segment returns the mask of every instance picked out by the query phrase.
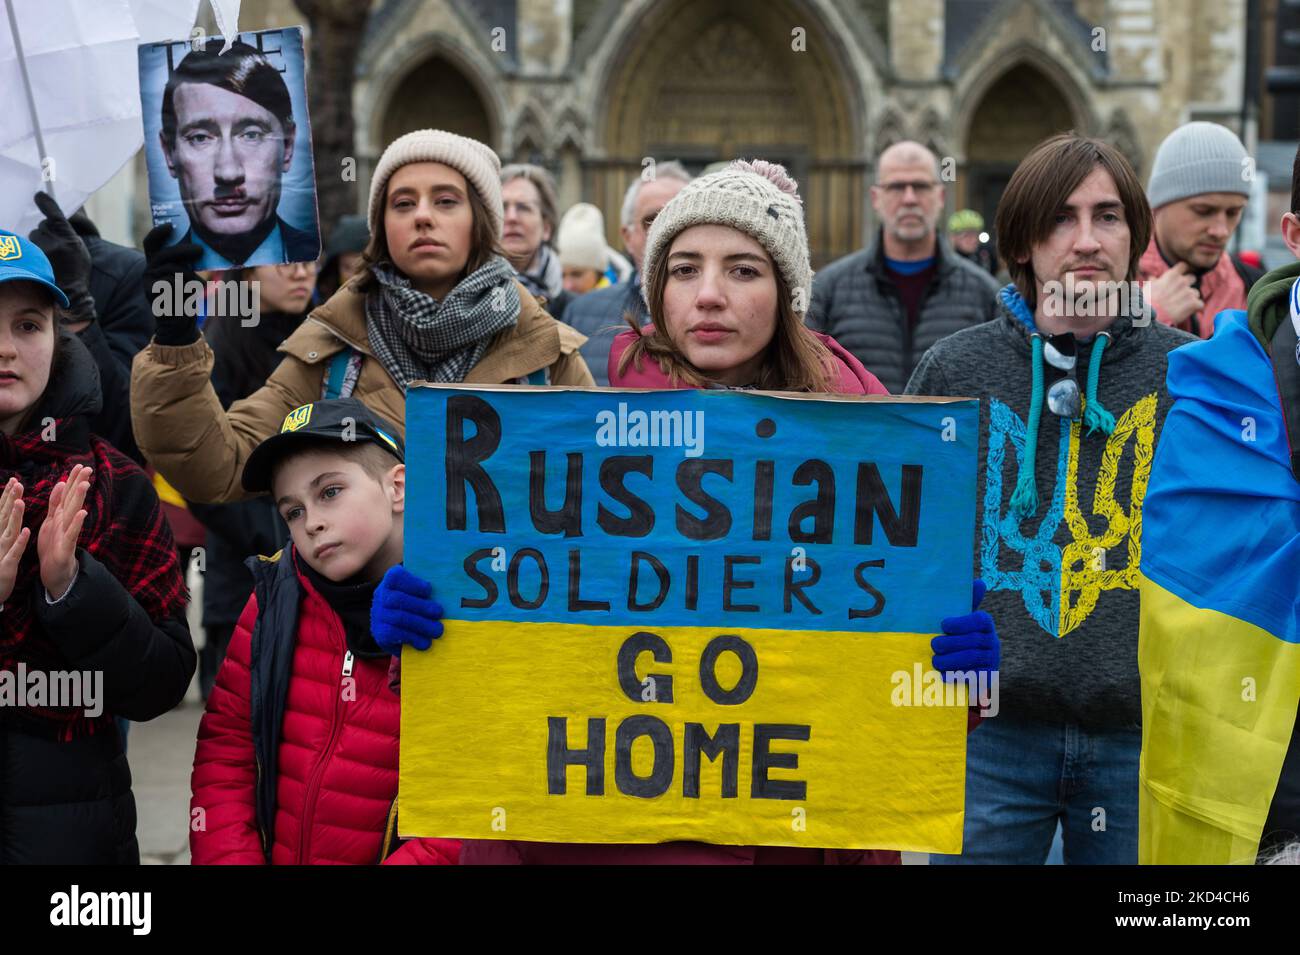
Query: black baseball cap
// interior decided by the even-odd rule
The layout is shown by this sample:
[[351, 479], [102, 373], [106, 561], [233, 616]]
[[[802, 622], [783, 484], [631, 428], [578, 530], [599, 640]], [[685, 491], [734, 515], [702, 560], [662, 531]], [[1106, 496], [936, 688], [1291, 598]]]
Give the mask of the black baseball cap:
[[286, 416], [278, 433], [268, 438], [256, 447], [247, 460], [242, 475], [243, 488], [250, 492], [270, 492], [273, 468], [286, 454], [303, 445], [318, 443], [323, 439], [347, 444], [374, 443], [388, 451], [404, 464], [404, 443], [393, 426], [353, 397], [319, 401], [296, 408]]

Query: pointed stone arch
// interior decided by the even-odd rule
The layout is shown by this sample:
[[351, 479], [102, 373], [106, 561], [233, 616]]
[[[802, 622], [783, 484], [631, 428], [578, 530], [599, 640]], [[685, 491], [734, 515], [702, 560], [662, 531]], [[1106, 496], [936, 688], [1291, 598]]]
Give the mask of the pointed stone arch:
[[[782, 161], [799, 183], [805, 207], [815, 266], [854, 249], [860, 242], [865, 193], [859, 70], [849, 68], [843, 33], [828, 27], [824, 12], [835, 5], [813, 0], [769, 0], [761, 5], [741, 0], [662, 0], [654, 4], [635, 4], [637, 16], [622, 18], [623, 32], [602, 48], [601, 59], [589, 69], [594, 107], [590, 140], [595, 156], [584, 161], [585, 194], [604, 208], [618, 208], [628, 182], [640, 174], [643, 157], [678, 158], [697, 170], [712, 162], [743, 157]], [[792, 23], [802, 27], [804, 44], [792, 44]], [[617, 241], [611, 218], [609, 241]]]
[[877, 122], [873, 139], [872, 155], [877, 157], [890, 146], [902, 140], [910, 138], [906, 123], [902, 116], [891, 107], [884, 111]]
[[949, 124], [945, 121], [934, 107], [926, 107], [916, 131], [916, 139], [928, 147], [936, 156], [942, 157], [950, 155], [948, 131]]
[[509, 153], [517, 162], [545, 163], [552, 155], [552, 145], [548, 126], [543, 119], [544, 113], [536, 103], [530, 101], [520, 109], [512, 125], [511, 147]]
[[[381, 118], [379, 140], [386, 145], [405, 133], [418, 129], [429, 128], [443, 129], [490, 144], [495, 137], [494, 126], [488, 106], [470, 76], [446, 55], [436, 53], [413, 65], [396, 85]], [[438, 96], [428, 96], [430, 90], [438, 90]]]
[[1072, 130], [1088, 135], [1095, 127], [1095, 121], [1083, 98], [1061, 81], [1061, 71], [1046, 68], [1040, 51], [1024, 47], [1009, 58], [1004, 67], [964, 98], [966, 106], [953, 112], [963, 126], [961, 137], [964, 165], [959, 177], [956, 201], [959, 207], [973, 208], [991, 223], [1002, 193], [1016, 166], [1035, 145], [1052, 135]]
[[1124, 110], [1120, 108], [1113, 112], [1107, 124], [1103, 139], [1117, 149], [1130, 163], [1141, 181], [1145, 182], [1145, 156], [1135, 127]]
[[570, 148], [582, 151], [586, 145], [586, 134], [588, 125], [586, 119], [570, 104], [562, 110], [559, 121], [556, 125], [554, 137], [556, 148], [560, 150]]
[[[380, 47], [376, 59], [366, 61], [354, 91], [360, 181], [368, 182], [381, 152], [391, 142], [396, 129], [432, 127], [449, 129], [479, 139], [499, 151], [507, 109], [494, 64], [484, 59], [475, 48], [445, 34], [434, 32], [415, 35], [404, 42]], [[444, 92], [436, 98], [428, 94], [431, 87]]]

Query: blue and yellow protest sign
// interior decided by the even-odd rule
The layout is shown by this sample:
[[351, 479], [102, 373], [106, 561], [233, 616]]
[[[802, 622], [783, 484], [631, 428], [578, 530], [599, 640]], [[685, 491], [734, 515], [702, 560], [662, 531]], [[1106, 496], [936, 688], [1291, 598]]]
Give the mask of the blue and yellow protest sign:
[[964, 694], [946, 694], [930, 666], [930, 642], [944, 616], [969, 612], [974, 543], [977, 404], [974, 400], [815, 397], [707, 390], [654, 391], [435, 386], [408, 390], [405, 564], [432, 583], [446, 612], [444, 636], [428, 651], [403, 653], [399, 823], [403, 835], [603, 843], [691, 840], [717, 843], [957, 852], [961, 849], [967, 719]]

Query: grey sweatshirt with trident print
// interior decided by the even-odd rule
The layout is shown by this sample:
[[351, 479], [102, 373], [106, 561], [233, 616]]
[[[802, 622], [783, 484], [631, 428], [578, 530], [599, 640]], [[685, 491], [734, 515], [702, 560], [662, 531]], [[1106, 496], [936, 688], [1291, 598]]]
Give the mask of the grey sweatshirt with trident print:
[[[1033, 470], [1039, 504], [1033, 513], [1020, 517], [1010, 505], [1025, 451], [1033, 388], [1032, 315], [1012, 285], [999, 292], [997, 319], [948, 336], [927, 351], [907, 385], [907, 394], [975, 397], [981, 400], [975, 569], [990, 588], [980, 608], [992, 614], [1002, 641], [1000, 704], [1002, 712], [1050, 722], [1078, 724], [1094, 730], [1140, 726], [1139, 678], [1137, 660], [1139, 595], [1136, 588], [1141, 544], [1141, 511], [1155, 444], [1169, 404], [1165, 381], [1168, 352], [1196, 338], [1157, 322], [1137, 326], [1127, 316], [1115, 320], [1103, 345], [1095, 399], [1116, 421], [1110, 434], [1053, 414], [1043, 394]], [[1080, 392], [1087, 392], [1088, 372], [1102, 336], [1078, 344], [1077, 376]]]

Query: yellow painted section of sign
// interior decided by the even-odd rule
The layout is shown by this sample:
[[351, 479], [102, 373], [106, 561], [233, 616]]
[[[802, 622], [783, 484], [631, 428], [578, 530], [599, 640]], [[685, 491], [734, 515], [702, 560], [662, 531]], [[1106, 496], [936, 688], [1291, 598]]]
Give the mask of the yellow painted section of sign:
[[[921, 689], [911, 684], [931, 664], [930, 634], [841, 632], [695, 627], [655, 628], [649, 619], [644, 628], [667, 642], [672, 662], [656, 661], [648, 650], [635, 657], [636, 700], [619, 683], [619, 651], [636, 628], [547, 623], [451, 621], [429, 651], [403, 651], [399, 824], [403, 835], [555, 842], [613, 843], [694, 840], [721, 844], [888, 849], [950, 853], [961, 851], [967, 722], [965, 690], [949, 695], [948, 705], [922, 705]], [[621, 787], [617, 738], [624, 719], [650, 716], [664, 723], [660, 745], [671, 734], [671, 755], [660, 749], [660, 786], [671, 771], [661, 795], [628, 795]], [[752, 646], [758, 669], [751, 696], [736, 705], [722, 705], [706, 695], [700, 660], [708, 643], [725, 632]], [[602, 794], [588, 795], [588, 768], [576, 765], [564, 769], [564, 794], [549, 792], [548, 751], [552, 717], [564, 719], [568, 748], [586, 749], [590, 720], [604, 721]], [[622, 781], [654, 788], [655, 744], [643, 733], [626, 745]], [[739, 654], [726, 650], [716, 659], [714, 693], [735, 688], [742, 672]], [[701, 732], [713, 738], [721, 725], [733, 725], [737, 746], [712, 760], [698, 753]], [[734, 796], [721, 795], [727, 759], [737, 760]], [[802, 796], [762, 799], [756, 792], [796, 788], [805, 783]], [[698, 796], [685, 795], [687, 769], [698, 760]], [[764, 749], [771, 754], [755, 780], [755, 752]], [[806, 739], [778, 738], [792, 727], [807, 727]], [[697, 744], [688, 755], [688, 731]]]

